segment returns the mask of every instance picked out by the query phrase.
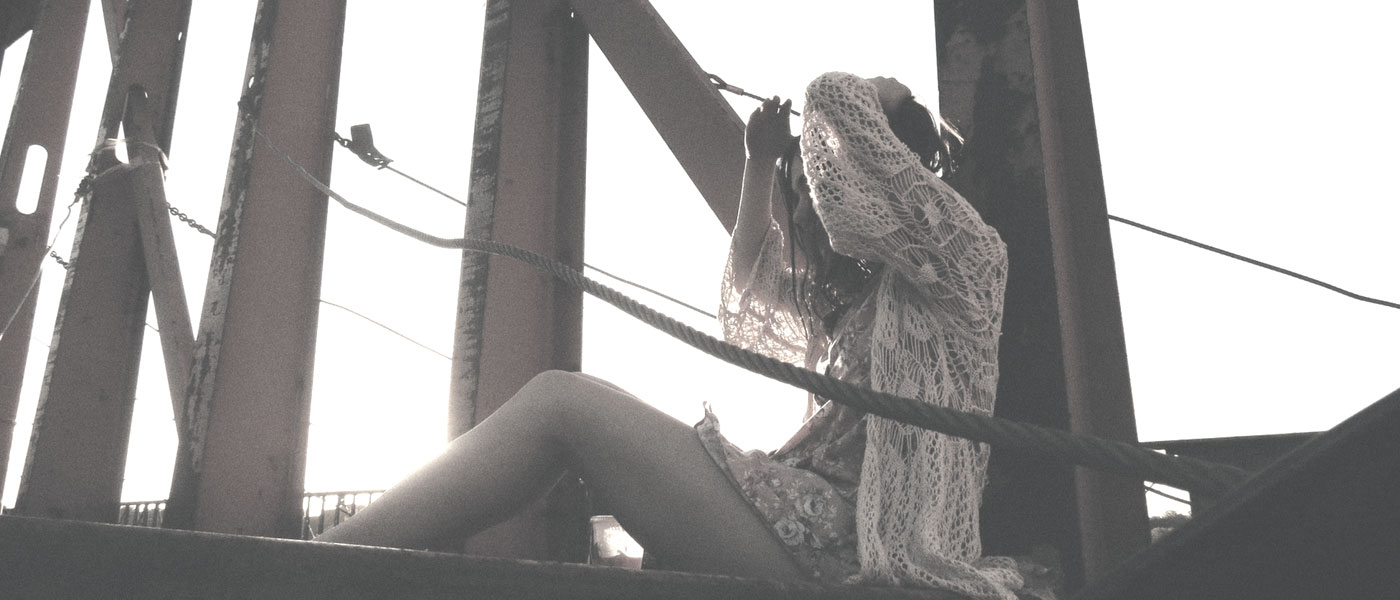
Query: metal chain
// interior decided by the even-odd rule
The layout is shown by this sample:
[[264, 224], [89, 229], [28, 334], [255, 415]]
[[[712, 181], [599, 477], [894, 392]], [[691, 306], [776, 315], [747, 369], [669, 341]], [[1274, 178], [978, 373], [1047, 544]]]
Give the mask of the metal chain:
[[170, 214], [197, 231], [213, 238], [217, 238], [216, 234], [212, 231], [203, 226], [175, 207], [167, 201], [167, 207]]
[[70, 262], [65, 260], [59, 255], [54, 251], [49, 251], [49, 256], [51, 257], [66, 270], [71, 270], [72, 266]]

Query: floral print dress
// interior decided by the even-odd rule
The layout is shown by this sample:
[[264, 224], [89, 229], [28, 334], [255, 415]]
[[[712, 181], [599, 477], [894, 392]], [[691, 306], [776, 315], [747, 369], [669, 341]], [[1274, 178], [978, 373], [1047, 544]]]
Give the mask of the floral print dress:
[[[787, 443], [776, 452], [742, 451], [721, 436], [718, 418], [709, 411], [695, 429], [716, 464], [730, 476], [737, 489], [788, 548], [797, 562], [821, 582], [839, 583], [859, 573], [855, 517], [857, 492], [865, 447], [865, 413], [824, 399], [812, 398], [820, 407]], [[827, 375], [868, 388], [870, 369], [870, 335], [874, 305], [867, 300], [846, 314], [824, 356], [816, 357]]]

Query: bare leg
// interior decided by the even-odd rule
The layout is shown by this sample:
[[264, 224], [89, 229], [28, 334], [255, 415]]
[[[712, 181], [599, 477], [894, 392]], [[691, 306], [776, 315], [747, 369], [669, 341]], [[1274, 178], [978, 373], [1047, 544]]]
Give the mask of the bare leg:
[[585, 376], [551, 371], [534, 378], [518, 394], [475, 428], [451, 442], [443, 454], [395, 486], [357, 516], [317, 537], [318, 541], [402, 547], [423, 547], [446, 534], [470, 535], [507, 518], [517, 508], [545, 493], [567, 467], [582, 475], [591, 490], [641, 544], [681, 568], [694, 571], [795, 580], [804, 577], [780, 540], [776, 538], [713, 462], [691, 428], [610, 385]]

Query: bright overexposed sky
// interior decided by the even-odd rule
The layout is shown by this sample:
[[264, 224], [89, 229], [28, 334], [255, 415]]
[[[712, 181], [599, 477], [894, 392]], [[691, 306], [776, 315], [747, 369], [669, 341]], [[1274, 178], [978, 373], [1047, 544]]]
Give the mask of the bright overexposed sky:
[[[1313, 276], [1359, 293], [1400, 301], [1397, 194], [1385, 179], [1397, 161], [1397, 42], [1391, 31], [1400, 7], [1357, 0], [1333, 3], [1187, 0], [1148, 4], [1094, 0], [1081, 3], [1110, 212]], [[1115, 223], [1112, 229], [1140, 439], [1151, 440], [1326, 430], [1400, 385], [1400, 314]], [[465, 199], [484, 3], [350, 1], [336, 130], [371, 122], [377, 145], [398, 168]], [[707, 308], [715, 306], [728, 237], [596, 47], [591, 57], [586, 261]], [[931, 1], [787, 2], [653, 0], [653, 4], [703, 68], [759, 94], [799, 98], [807, 80], [828, 69], [898, 77], [930, 102], [937, 96]], [[322, 305], [316, 361], [306, 486], [311, 491], [384, 488], [428, 458], [444, 444], [449, 362], [337, 308]], [[712, 403], [739, 446], [775, 448], [797, 424], [801, 394], [718, 363], [590, 298], [585, 300], [584, 366], [688, 422], [700, 418], [702, 401]], [[329, 217], [321, 298], [350, 307], [446, 354], [451, 351], [460, 255], [406, 239], [333, 206]], [[211, 228], [216, 224], [256, 1], [195, 2], [166, 187], [169, 202]], [[168, 493], [175, 439], [157, 334], [148, 329], [123, 499], [158, 500]], [[368, 207], [443, 237], [462, 235], [464, 209], [337, 149], [331, 187]], [[56, 210], [61, 219], [93, 144], [110, 67], [99, 6], [94, 2]], [[63, 278], [60, 266], [48, 260], [2, 503], [14, 505]], [[175, 223], [181, 263], [194, 321], [201, 313], [212, 240]], [[0, 65], [0, 117], [7, 116], [25, 51], [21, 40]], [[638, 292], [648, 303], [713, 333], [714, 323]], [[69, 255], [76, 216], [61, 230], [55, 251]], [[730, 96], [744, 118], [756, 102]]]

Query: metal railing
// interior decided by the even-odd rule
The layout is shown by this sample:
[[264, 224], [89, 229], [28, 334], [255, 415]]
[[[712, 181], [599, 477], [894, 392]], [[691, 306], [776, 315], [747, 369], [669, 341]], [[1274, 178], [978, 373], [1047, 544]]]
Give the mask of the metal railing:
[[349, 491], [314, 493], [303, 494], [303, 515], [302, 538], [309, 540], [352, 516], [383, 494], [383, 490]]
[[[360, 490], [310, 493], [303, 494], [303, 515], [301, 533], [302, 539], [309, 540], [352, 516], [383, 494], [383, 490]], [[166, 501], [123, 502], [119, 506], [117, 524], [135, 526], [158, 527], [162, 525]]]
[[153, 527], [161, 527], [166, 503], [163, 499], [159, 501], [125, 502], [119, 505], [117, 524], [122, 525]]

